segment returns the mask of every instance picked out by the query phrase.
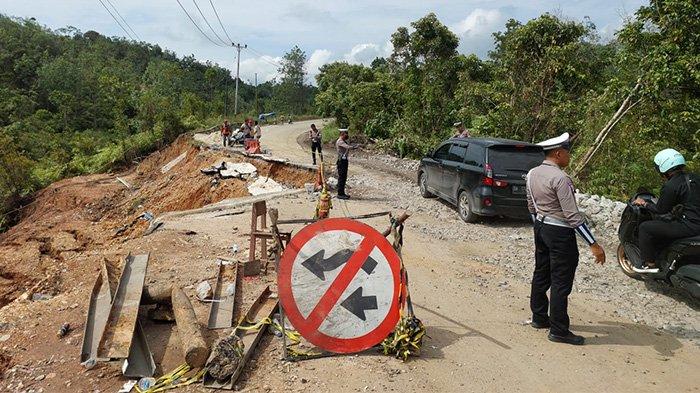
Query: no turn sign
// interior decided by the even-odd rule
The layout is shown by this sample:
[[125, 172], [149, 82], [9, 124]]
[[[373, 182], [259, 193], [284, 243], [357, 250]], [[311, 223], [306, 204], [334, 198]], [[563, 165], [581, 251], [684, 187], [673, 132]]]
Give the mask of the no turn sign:
[[398, 304], [400, 260], [390, 243], [381, 234], [371, 227], [358, 221], [342, 218], [330, 218], [308, 225], [293, 237], [285, 249], [280, 262], [278, 277], [280, 300], [291, 323], [300, 334], [310, 342], [320, 348], [337, 353], [353, 353], [372, 347], [380, 342], [394, 329], [399, 318]]

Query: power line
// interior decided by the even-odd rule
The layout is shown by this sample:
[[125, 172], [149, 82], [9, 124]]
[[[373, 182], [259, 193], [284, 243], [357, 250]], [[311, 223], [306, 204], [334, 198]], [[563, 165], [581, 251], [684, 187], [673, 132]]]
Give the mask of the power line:
[[228, 45], [223, 45], [211, 39], [197, 24], [184, 7], [181, 3], [180, 0], [176, 0], [180, 7], [185, 13], [190, 20], [195, 26], [200, 33], [208, 40], [212, 43], [217, 46], [224, 47]]
[[215, 31], [210, 24], [198, 5], [195, 0], [193, 0], [193, 2], [199, 13], [202, 17], [207, 25], [210, 29], [216, 38], [217, 38], [223, 43], [227, 45], [229, 45], [233, 42], [227, 42], [220, 37]]
[[131, 35], [124, 27], [105, 4], [102, 0], [98, 0], [111, 16], [115, 21], [121, 28], [131, 40], [135, 40], [134, 39]]
[[249, 47], [249, 48], [246, 49], [248, 50], [254, 54], [258, 55], [260, 60], [261, 60], [269, 64], [279, 68], [282, 67], [282, 64], [270, 59], [271, 56], [266, 55]]
[[128, 23], [125, 19], [119, 12], [115, 6], [110, 0], [106, 0], [112, 7], [116, 13], [119, 17], [134, 35], [134, 37], [135, 35], [140, 42], [141, 40], [141, 38], [139, 36]]
[[231, 42], [235, 41], [229, 36], [229, 35], [222, 22], [214, 5], [212, 0], [209, 0], [209, 1], [219, 23], [226, 36], [229, 40]]

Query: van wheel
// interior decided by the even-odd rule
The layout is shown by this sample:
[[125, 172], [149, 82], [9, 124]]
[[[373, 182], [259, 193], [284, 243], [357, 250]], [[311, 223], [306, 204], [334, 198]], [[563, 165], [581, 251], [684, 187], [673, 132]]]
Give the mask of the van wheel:
[[616, 254], [618, 263], [620, 266], [624, 274], [631, 278], [638, 280], [643, 280], [642, 275], [636, 272], [632, 268], [632, 261], [626, 256], [623, 244], [619, 244], [617, 250]]
[[427, 176], [425, 172], [421, 172], [419, 176], [419, 184], [421, 196], [425, 198], [431, 198], [435, 196], [427, 190]]
[[460, 218], [464, 221], [468, 223], [472, 223], [478, 220], [478, 216], [471, 210], [471, 206], [469, 202], [469, 195], [467, 191], [461, 191], [458, 198], [458, 210]]

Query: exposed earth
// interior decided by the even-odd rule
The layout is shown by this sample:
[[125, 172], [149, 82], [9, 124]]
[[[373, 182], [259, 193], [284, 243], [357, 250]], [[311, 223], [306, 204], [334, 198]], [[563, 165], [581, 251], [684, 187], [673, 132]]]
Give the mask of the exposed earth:
[[[435, 199], [422, 199], [414, 182], [416, 162], [361, 151], [351, 157], [348, 201], [333, 200], [333, 218], [389, 210], [413, 213], [406, 223], [403, 258], [411, 278], [411, 292], [417, 315], [428, 329], [421, 356], [402, 362], [371, 349], [360, 354], [294, 362], [281, 361], [281, 340], [270, 334], [265, 337], [236, 387], [241, 391], [312, 391], [333, 392], [376, 391], [442, 392], [491, 391], [661, 391], [688, 392], [700, 390], [700, 317], [697, 304], [682, 294], [658, 284], [647, 284], [624, 277], [614, 259], [616, 240], [609, 230], [598, 234], [609, 258], [605, 266], [594, 265], [589, 251], [581, 244], [581, 258], [570, 303], [572, 330], [586, 337], [586, 346], [578, 347], [550, 343], [545, 332], [527, 326], [533, 247], [529, 222], [492, 218], [476, 224], [463, 224], [454, 209]], [[125, 382], [118, 363], [102, 363], [88, 371], [79, 364], [80, 348], [90, 290], [104, 260], [116, 272], [127, 254], [150, 253], [146, 283], [172, 283], [185, 288], [202, 326], [206, 326], [209, 305], [195, 300], [195, 286], [205, 279], [214, 284], [217, 257], [246, 260], [251, 198], [246, 187], [250, 180], [222, 179], [215, 183], [199, 169], [223, 161], [253, 163], [260, 175], [270, 177], [290, 190], [302, 188], [316, 176], [302, 167], [247, 158], [214, 144], [215, 139], [181, 137], [177, 142], [125, 172], [87, 176], [63, 180], [41, 191], [19, 224], [0, 236], [0, 390], [23, 392], [114, 392]], [[301, 142], [310, 122], [263, 127], [262, 147], [274, 156], [310, 165], [310, 148]], [[142, 311], [147, 338], [157, 364], [157, 375], [170, 371], [183, 362], [176, 325], [151, 323]], [[313, 217], [316, 195], [292, 191], [267, 201], [268, 207], [278, 207], [281, 219]], [[265, 285], [275, 285], [275, 272], [243, 280], [244, 309]], [[149, 221], [139, 218], [148, 211], [163, 225], [146, 236]], [[386, 216], [363, 221], [381, 231], [389, 225]], [[71, 331], [60, 339], [56, 334], [63, 323], [70, 323]], [[184, 153], [186, 157], [164, 173], [163, 166]], [[203, 330], [210, 344], [224, 332]], [[180, 391], [210, 391], [196, 384]], [[303, 227], [295, 224], [283, 227], [296, 233]], [[336, 161], [326, 147], [326, 163]]]

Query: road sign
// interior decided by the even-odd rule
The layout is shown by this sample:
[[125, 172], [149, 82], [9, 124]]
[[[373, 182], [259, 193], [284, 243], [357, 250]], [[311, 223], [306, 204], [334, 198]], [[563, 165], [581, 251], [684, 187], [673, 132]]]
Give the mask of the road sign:
[[290, 322], [301, 335], [319, 348], [338, 353], [353, 353], [369, 348], [379, 343], [394, 329], [399, 318], [398, 306], [400, 261], [399, 257], [387, 239], [373, 228], [360, 222], [344, 218], [330, 218], [308, 225], [293, 237], [285, 249], [280, 262], [278, 277], [280, 301]]

